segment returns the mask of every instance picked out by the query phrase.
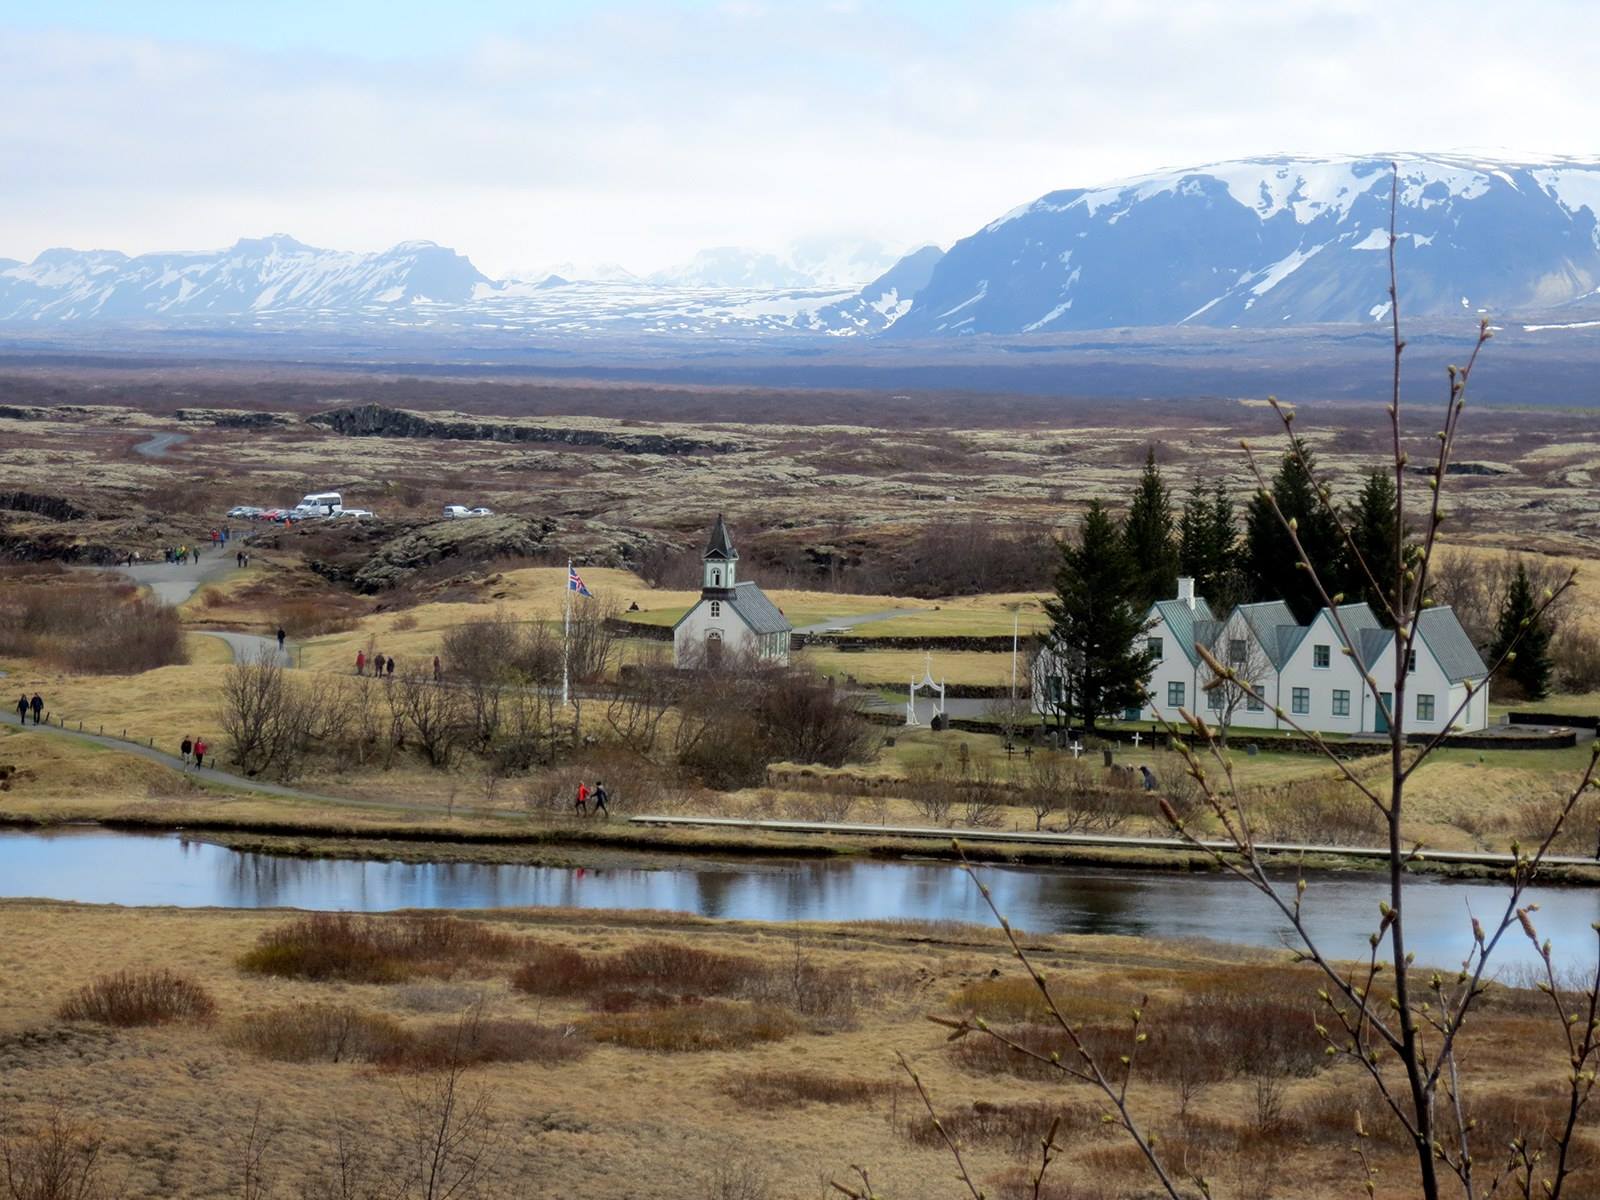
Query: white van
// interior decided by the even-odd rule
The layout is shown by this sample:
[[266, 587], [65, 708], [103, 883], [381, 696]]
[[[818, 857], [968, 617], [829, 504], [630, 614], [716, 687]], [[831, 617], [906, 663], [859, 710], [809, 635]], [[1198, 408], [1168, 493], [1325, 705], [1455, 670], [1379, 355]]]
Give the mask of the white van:
[[465, 506], [456, 504], [444, 505], [442, 511], [442, 516], [447, 519], [460, 519], [469, 517], [474, 514]]
[[336, 492], [306, 494], [293, 511], [297, 519], [332, 516], [343, 510], [341, 494]]

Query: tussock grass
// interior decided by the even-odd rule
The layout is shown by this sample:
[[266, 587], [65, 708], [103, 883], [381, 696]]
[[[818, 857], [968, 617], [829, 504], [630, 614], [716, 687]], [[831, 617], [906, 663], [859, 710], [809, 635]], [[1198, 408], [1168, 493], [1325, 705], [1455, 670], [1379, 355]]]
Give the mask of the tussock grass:
[[590, 1019], [584, 1027], [594, 1040], [635, 1049], [662, 1052], [691, 1052], [745, 1049], [754, 1045], [781, 1040], [801, 1030], [798, 1021], [787, 1011], [771, 1006], [719, 1001], [709, 1001], [639, 1013], [600, 1016]]
[[905, 1084], [888, 1080], [869, 1080], [810, 1071], [769, 1069], [734, 1073], [724, 1078], [720, 1085], [721, 1091], [746, 1107], [768, 1110], [795, 1107], [808, 1103], [839, 1104], [865, 1104], [905, 1090]]
[[389, 983], [420, 976], [446, 977], [478, 963], [508, 959], [521, 947], [521, 939], [490, 929], [478, 923], [447, 916], [356, 917], [345, 914], [312, 914], [263, 933], [255, 946], [240, 956], [239, 967], [249, 973], [318, 981], [339, 980], [348, 982]]
[[59, 1006], [58, 1015], [62, 1020], [87, 1021], [119, 1027], [147, 1026], [180, 1021], [208, 1022], [216, 1015], [216, 1004], [209, 992], [190, 977], [164, 969], [144, 972], [123, 971], [99, 977], [72, 994]]
[[[1024, 975], [976, 980], [965, 984], [950, 994], [950, 1003], [957, 1011], [993, 1021], [1014, 1021], [1042, 1023], [1053, 1019], [1036, 985]], [[1062, 980], [1048, 981], [1051, 987], [1051, 995], [1062, 1014], [1070, 1021], [1111, 1021], [1126, 1016], [1136, 1000], [1131, 997], [1122, 998], [1102, 992], [1088, 993], [1073, 989]]]

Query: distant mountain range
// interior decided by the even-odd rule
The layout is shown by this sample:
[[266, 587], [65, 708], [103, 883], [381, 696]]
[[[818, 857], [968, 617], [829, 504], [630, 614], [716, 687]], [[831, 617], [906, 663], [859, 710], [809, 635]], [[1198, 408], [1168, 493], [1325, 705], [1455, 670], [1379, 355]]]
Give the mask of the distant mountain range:
[[[558, 336], [633, 333], [943, 337], [979, 334], [1016, 336], [1141, 326], [1280, 327], [1286, 324], [1372, 324], [1386, 315], [1390, 158], [1260, 158], [1158, 173], [1100, 187], [1052, 192], [986, 225], [945, 252], [927, 246], [893, 263], [878, 242], [800, 241], [780, 255], [719, 247], [643, 280], [613, 266], [585, 273], [567, 263], [528, 280], [490, 280], [463, 256], [430, 242], [407, 242], [376, 255], [320, 250], [283, 236], [242, 240], [222, 252], [129, 255], [54, 249], [25, 264], [0, 258], [0, 325], [12, 327], [114, 322], [163, 326], [452, 327]], [[1411, 317], [1478, 313], [1575, 323], [1600, 312], [1600, 161], [1512, 163], [1445, 155], [1402, 155], [1398, 217], [1401, 312]]]

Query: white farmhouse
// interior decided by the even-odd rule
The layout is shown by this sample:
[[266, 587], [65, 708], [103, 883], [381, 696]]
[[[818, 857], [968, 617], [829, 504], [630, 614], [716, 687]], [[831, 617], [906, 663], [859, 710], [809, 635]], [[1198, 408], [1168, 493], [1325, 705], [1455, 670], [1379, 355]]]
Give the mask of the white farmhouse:
[[701, 598], [678, 620], [673, 631], [675, 665], [680, 669], [714, 667], [727, 655], [788, 665], [792, 625], [754, 582], [737, 581], [738, 554], [729, 537], [722, 515], [718, 515], [703, 556], [703, 584]]
[[[1365, 671], [1381, 682], [1394, 679], [1395, 637], [1363, 602], [1324, 610], [1302, 625], [1283, 601], [1242, 604], [1218, 622], [1204, 599], [1195, 596], [1192, 579], [1179, 579], [1177, 599], [1156, 602], [1147, 616], [1144, 644], [1156, 652], [1144, 707], [1121, 714], [1126, 719], [1181, 723], [1180, 708], [1203, 715], [1214, 725], [1230, 705], [1230, 724], [1237, 729], [1306, 729], [1326, 733], [1357, 734], [1386, 733], [1393, 695], [1385, 688], [1381, 706], [1362, 680]], [[1435, 733], [1452, 723], [1460, 731], [1482, 730], [1488, 726], [1487, 668], [1450, 607], [1437, 607], [1422, 612], [1405, 688], [1405, 725], [1409, 732]], [[1208, 685], [1213, 677], [1197, 652], [1202, 645], [1260, 692], [1263, 702]], [[1034, 690], [1036, 711], [1048, 713], [1052, 656], [1044, 654]]]

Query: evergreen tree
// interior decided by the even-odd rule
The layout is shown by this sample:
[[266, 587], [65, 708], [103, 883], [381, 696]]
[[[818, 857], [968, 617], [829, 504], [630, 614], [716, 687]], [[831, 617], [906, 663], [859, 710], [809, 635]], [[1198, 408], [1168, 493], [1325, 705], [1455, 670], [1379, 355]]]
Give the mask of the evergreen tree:
[[[1299, 621], [1310, 621], [1322, 604], [1310, 572], [1300, 568], [1300, 554], [1268, 500], [1259, 494], [1253, 497], [1247, 510], [1244, 567], [1249, 592], [1258, 600], [1285, 600]], [[1333, 519], [1317, 495], [1315, 483], [1307, 468], [1316, 465], [1309, 449], [1297, 439], [1300, 454], [1286, 453], [1270, 489], [1284, 520], [1295, 520], [1301, 546], [1330, 597], [1345, 590], [1344, 547]], [[1307, 466], [1302, 466], [1299, 455], [1303, 455]]]
[[1130, 557], [1135, 580], [1134, 595], [1143, 613], [1157, 600], [1172, 598], [1175, 594], [1179, 557], [1174, 537], [1174, 523], [1169, 490], [1156, 464], [1154, 450], [1152, 446], [1147, 449], [1146, 464], [1132, 499], [1122, 530], [1123, 540]]
[[1179, 561], [1180, 573], [1195, 578], [1197, 594], [1205, 598], [1219, 617], [1225, 615], [1242, 596], [1239, 571], [1238, 530], [1232, 501], [1224, 484], [1215, 482], [1209, 494], [1201, 481], [1196, 480], [1186, 501], [1179, 522]]
[[1489, 655], [1491, 664], [1499, 660], [1508, 650], [1514, 652], [1515, 658], [1503, 668], [1503, 675], [1517, 684], [1529, 700], [1542, 699], [1548, 692], [1552, 668], [1549, 651], [1550, 632], [1538, 610], [1525, 565], [1519, 561], [1516, 575], [1508, 592], [1497, 624], [1495, 640]]
[[1135, 648], [1134, 641], [1144, 630], [1145, 609], [1138, 602], [1136, 573], [1124, 541], [1103, 505], [1093, 500], [1084, 516], [1077, 540], [1062, 540], [1055, 582], [1056, 595], [1043, 605], [1051, 621], [1050, 650], [1069, 658], [1075, 668], [1074, 702], [1087, 730], [1094, 730], [1098, 716], [1145, 704], [1147, 683], [1154, 661], [1150, 651]]
[[1396, 538], [1397, 521], [1395, 485], [1391, 476], [1383, 470], [1375, 469], [1368, 476], [1349, 519], [1351, 538], [1358, 552], [1375, 578], [1380, 589], [1377, 594], [1358, 565], [1350, 563], [1349, 580], [1352, 590], [1357, 590], [1385, 624], [1389, 624], [1384, 607], [1386, 596], [1392, 604], [1399, 560]]

